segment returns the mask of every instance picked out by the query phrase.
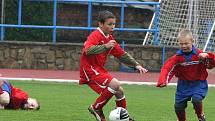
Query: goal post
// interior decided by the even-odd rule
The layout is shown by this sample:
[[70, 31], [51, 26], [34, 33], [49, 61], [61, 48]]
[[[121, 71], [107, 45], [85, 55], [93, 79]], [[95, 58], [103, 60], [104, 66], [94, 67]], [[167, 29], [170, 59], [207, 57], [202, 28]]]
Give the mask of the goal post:
[[[194, 36], [195, 42], [195, 46], [203, 50], [207, 43], [207, 49], [205, 50], [215, 52], [215, 34], [213, 26], [215, 18], [215, 4], [214, 0], [161, 0], [160, 3], [159, 21], [158, 25], [159, 31], [159, 40], [158, 45], [163, 46], [172, 46], [170, 47], [178, 46], [178, 42], [177, 37], [180, 30], [184, 29], [188, 29], [192, 31]], [[148, 33], [144, 40], [143, 45], [152, 45], [153, 43], [153, 33]], [[212, 33], [211, 35], [209, 34]], [[211, 36], [210, 38], [208, 37]]]
[[[210, 39], [212, 38], [210, 37], [212, 37], [215, 26], [215, 21], [214, 19], [213, 24], [212, 26], [209, 34], [205, 45], [203, 50], [204, 52], [210, 50], [208, 51], [213, 50], [213, 52], [215, 48], [213, 47], [215, 47], [214, 43], [215, 44], [214, 40], [215, 42], [215, 38]], [[213, 46], [210, 45], [211, 43], [212, 45]]]

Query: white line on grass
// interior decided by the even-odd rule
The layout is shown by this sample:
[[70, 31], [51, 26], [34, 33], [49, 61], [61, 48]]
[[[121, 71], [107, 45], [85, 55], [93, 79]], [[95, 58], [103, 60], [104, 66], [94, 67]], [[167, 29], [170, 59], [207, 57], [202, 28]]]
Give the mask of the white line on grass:
[[[78, 80], [64, 79], [50, 79], [34, 78], [18, 78], [4, 77], [0, 77], [1, 80], [14, 80], [29, 81], [39, 81], [54, 82], [73, 82], [78, 83]], [[133, 84], [140, 85], [156, 85], [156, 82], [140, 82], [124, 81], [120, 81], [122, 85], [123, 84], [127, 84], [131, 85]], [[178, 84], [174, 83], [169, 83], [168, 86], [175, 86]], [[215, 85], [213, 84], [208, 84], [209, 87], [215, 87]]]

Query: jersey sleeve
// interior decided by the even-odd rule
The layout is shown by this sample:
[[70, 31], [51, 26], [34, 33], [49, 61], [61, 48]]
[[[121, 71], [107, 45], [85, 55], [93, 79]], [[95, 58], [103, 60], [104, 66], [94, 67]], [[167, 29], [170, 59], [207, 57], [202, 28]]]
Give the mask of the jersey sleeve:
[[163, 84], [165, 84], [169, 83], [172, 78], [175, 74], [175, 69], [174, 71], [177, 61], [176, 55], [173, 56], [166, 61], [161, 70], [158, 82], [157, 83], [157, 87], [159, 87]]
[[129, 66], [136, 67], [137, 65], [141, 65], [128, 53], [126, 52], [119, 58], [120, 62], [121, 62]]
[[98, 43], [98, 39], [93, 35], [90, 35], [85, 42], [84, 45], [83, 51], [86, 53], [88, 49], [92, 46], [100, 44]]

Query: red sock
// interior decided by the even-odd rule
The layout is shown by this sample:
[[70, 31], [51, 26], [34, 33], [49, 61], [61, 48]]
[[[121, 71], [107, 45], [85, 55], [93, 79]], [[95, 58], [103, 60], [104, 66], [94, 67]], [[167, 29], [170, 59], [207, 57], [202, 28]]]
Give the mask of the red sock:
[[193, 103], [193, 106], [196, 114], [199, 119], [202, 119], [200, 118], [204, 117], [203, 109], [202, 102], [198, 103]]
[[108, 87], [104, 89], [101, 93], [99, 97], [97, 98], [95, 103], [93, 104], [93, 108], [96, 110], [101, 110], [104, 106], [109, 100], [110, 99], [111, 99], [115, 92], [114, 90], [109, 87]]
[[176, 111], [176, 116], [177, 114], [178, 121], [186, 121], [186, 114], [185, 110], [179, 110], [181, 111]]
[[127, 106], [126, 103], [125, 95], [124, 97], [120, 99], [116, 99], [116, 106], [118, 107], [122, 107], [126, 109]]

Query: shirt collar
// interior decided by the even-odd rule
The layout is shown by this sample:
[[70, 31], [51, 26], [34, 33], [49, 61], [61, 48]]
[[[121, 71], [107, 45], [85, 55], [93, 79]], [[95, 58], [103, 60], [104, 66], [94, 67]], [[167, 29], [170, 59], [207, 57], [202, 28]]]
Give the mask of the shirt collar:
[[[197, 55], [198, 53], [197, 54], [197, 50], [192, 44], [192, 52], [190, 53], [195, 54]], [[183, 55], [184, 54], [182, 50], [181, 49], [177, 51], [176, 54], [177, 55]]]
[[97, 26], [97, 30], [99, 30], [102, 35], [106, 38], [108, 38], [110, 35], [108, 33], [107, 37], [102, 30], [98, 27]]

